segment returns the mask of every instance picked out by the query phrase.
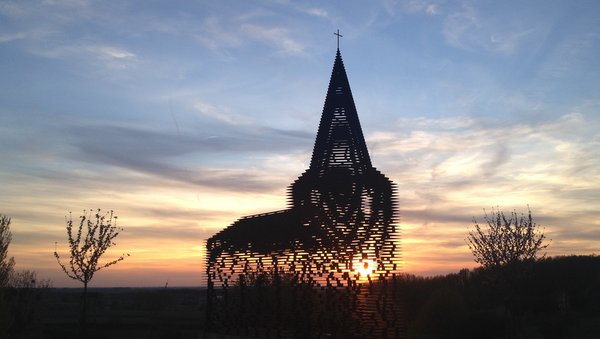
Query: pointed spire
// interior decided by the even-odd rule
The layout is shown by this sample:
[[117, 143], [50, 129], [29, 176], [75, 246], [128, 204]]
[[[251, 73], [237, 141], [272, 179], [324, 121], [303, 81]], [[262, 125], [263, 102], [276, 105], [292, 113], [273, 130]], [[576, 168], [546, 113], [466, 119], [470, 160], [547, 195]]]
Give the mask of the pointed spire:
[[367, 169], [372, 167], [368, 152], [361, 128], [346, 72], [343, 63], [340, 52], [338, 48], [335, 60], [314, 148], [310, 168], [323, 173], [332, 168], [347, 168], [356, 173], [362, 173]]

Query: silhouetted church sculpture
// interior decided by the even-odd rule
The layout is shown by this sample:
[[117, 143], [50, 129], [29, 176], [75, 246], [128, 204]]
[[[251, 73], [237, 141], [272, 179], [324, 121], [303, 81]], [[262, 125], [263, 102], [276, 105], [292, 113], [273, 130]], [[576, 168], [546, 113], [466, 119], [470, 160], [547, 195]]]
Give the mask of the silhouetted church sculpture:
[[289, 188], [289, 208], [285, 210], [244, 217], [207, 240], [208, 307], [207, 312], [208, 330], [241, 335], [313, 337], [324, 335], [345, 336], [381, 336], [398, 337], [402, 335], [401, 313], [393, 283], [399, 270], [399, 239], [395, 227], [396, 205], [394, 184], [372, 166], [360, 124], [340, 52], [338, 48], [309, 168]]

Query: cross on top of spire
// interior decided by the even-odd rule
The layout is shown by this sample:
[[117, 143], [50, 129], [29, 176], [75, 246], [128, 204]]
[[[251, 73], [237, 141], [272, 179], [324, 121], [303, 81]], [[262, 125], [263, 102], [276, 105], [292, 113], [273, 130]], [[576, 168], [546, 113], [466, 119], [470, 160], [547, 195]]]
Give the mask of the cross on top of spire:
[[339, 38], [344, 36], [339, 33], [339, 29], [337, 29], [337, 32], [332, 33], [337, 36], [337, 48], [339, 51]]

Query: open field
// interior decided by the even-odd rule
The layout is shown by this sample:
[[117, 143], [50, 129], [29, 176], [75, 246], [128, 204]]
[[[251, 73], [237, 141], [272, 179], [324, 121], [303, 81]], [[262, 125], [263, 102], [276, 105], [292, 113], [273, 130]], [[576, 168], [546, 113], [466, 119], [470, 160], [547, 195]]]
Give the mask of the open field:
[[[205, 289], [196, 288], [94, 288], [89, 290], [88, 323], [88, 338], [200, 338], [203, 330], [205, 303]], [[59, 288], [45, 290], [39, 296], [39, 308], [35, 313], [34, 328], [29, 328], [23, 336], [29, 338], [76, 338], [79, 333], [79, 317], [81, 289], [67, 289]]]

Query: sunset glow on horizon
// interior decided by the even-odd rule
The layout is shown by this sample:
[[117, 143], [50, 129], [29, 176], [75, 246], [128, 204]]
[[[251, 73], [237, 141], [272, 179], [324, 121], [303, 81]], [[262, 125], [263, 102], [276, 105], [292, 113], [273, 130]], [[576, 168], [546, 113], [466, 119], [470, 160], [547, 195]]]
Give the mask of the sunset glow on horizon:
[[[204, 241], [243, 216], [286, 209], [288, 186], [308, 168], [335, 55], [337, 28], [342, 34], [340, 48], [373, 165], [397, 185], [402, 272], [420, 275], [444, 274], [478, 266], [464, 241], [475, 219], [480, 222], [493, 208], [527, 214], [527, 207], [551, 241], [547, 255], [596, 254], [600, 252], [600, 75], [600, 2], [543, 1], [490, 3], [429, 0], [321, 3], [281, 1], [235, 2], [107, 3], [83, 0], [51, 1], [5, 1], [0, 7], [0, 159], [0, 213], [12, 218], [9, 254], [15, 258], [17, 269], [36, 270], [39, 278], [50, 278], [55, 287], [78, 287], [82, 284], [65, 277], [52, 254], [56, 248], [63, 258], [68, 252], [64, 218], [71, 212], [74, 220], [85, 209], [115, 210], [122, 231], [101, 262], [129, 253], [131, 257], [95, 274], [91, 287], [201, 286], [205, 257]], [[373, 257], [357, 263], [362, 277], [377, 267]]]

